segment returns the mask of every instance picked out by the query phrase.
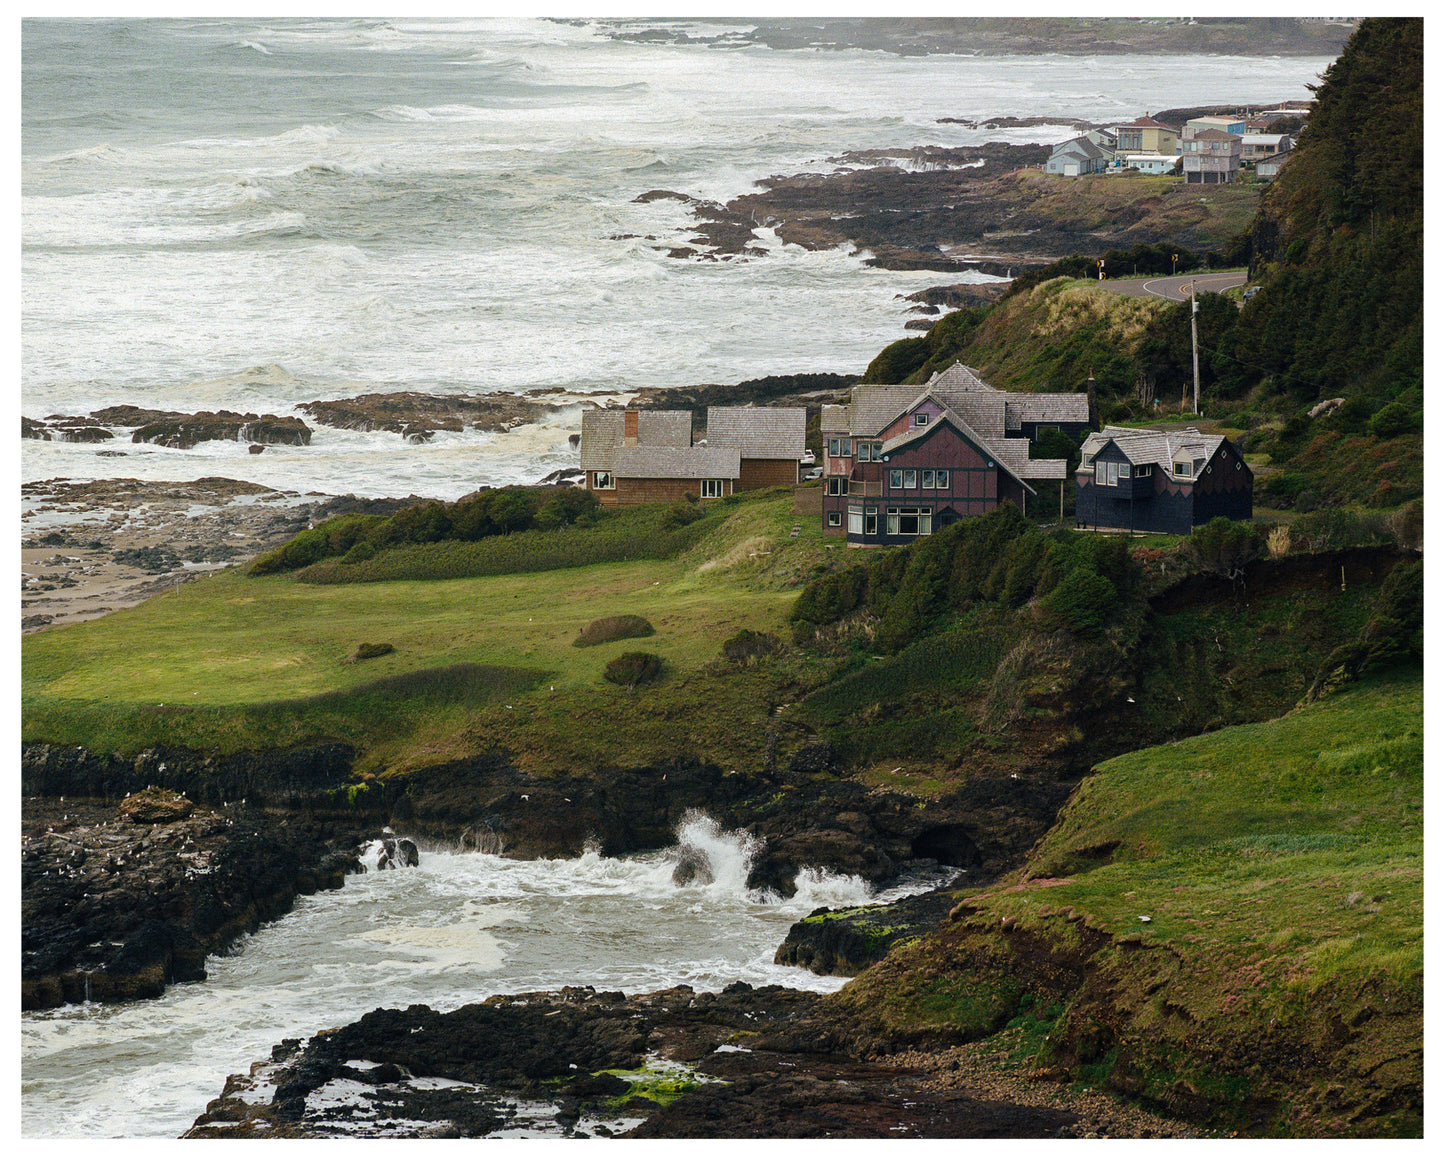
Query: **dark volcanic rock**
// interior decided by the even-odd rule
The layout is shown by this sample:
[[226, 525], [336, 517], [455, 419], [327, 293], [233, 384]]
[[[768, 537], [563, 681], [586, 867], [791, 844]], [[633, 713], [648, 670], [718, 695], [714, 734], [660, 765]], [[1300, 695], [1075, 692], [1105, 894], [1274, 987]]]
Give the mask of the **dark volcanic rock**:
[[957, 901], [957, 894], [950, 890], [938, 890], [885, 905], [876, 905], [836, 911], [821, 907], [793, 926], [775, 954], [774, 962], [781, 965], [803, 967], [817, 974], [856, 975], [885, 956], [895, 943], [929, 933], [941, 926]]
[[[618, 1121], [629, 1137], [1042, 1137], [1066, 1134], [1081, 1122], [1074, 1110], [1032, 1105], [929, 1072], [858, 1058], [871, 1045], [836, 1007], [816, 994], [736, 983], [717, 993], [699, 993], [687, 986], [631, 997], [584, 988], [500, 996], [444, 1014], [421, 1005], [377, 1011], [253, 1065], [250, 1075], [232, 1076], [186, 1137], [269, 1135], [315, 1137], [340, 1134], [340, 1120], [349, 1120], [350, 1134], [396, 1134], [357, 1123], [362, 1108], [336, 1104], [348, 1081], [374, 1104], [374, 1089], [388, 1098], [405, 1094], [422, 1122], [445, 1121], [449, 1128], [413, 1134], [481, 1135], [496, 1126], [488, 1121], [503, 1092], [531, 1102], [541, 1120], [533, 1127], [570, 1135], [581, 1114]], [[633, 1096], [615, 1107], [628, 1085], [604, 1070], [638, 1070], [649, 1055], [696, 1066], [693, 1084], [665, 1108]], [[441, 1095], [408, 1088], [406, 1075], [458, 1080]]]
[[63, 442], [92, 443], [113, 439], [112, 432], [93, 419], [80, 417], [63, 417], [51, 415], [42, 422], [21, 416], [21, 437], [30, 439]]
[[556, 409], [556, 404], [535, 401], [512, 394], [470, 395], [434, 395], [401, 392], [385, 394], [368, 394], [351, 398], [309, 402], [298, 407], [320, 423], [332, 427], [364, 431], [382, 430], [398, 433], [416, 443], [430, 440], [437, 430], [460, 432], [464, 430], [503, 431], [521, 424], [536, 422]]
[[299, 418], [270, 415], [242, 414], [224, 410], [213, 413], [201, 412], [189, 415], [168, 415], [146, 423], [135, 430], [131, 439], [133, 443], [150, 443], [173, 448], [190, 448], [203, 441], [226, 440], [264, 444], [305, 446], [311, 443], [311, 431]]
[[117, 805], [84, 800], [27, 798], [22, 801], [21, 950], [21, 1007], [41, 1008], [82, 1001], [106, 1002], [158, 996], [170, 983], [205, 978], [205, 956], [225, 950], [232, 941], [290, 910], [298, 893], [341, 886], [345, 871], [357, 869], [353, 855], [347, 857], [331, 834], [300, 816], [273, 822], [244, 804], [197, 809], [186, 799], [163, 812], [141, 803], [158, 803], [171, 792], [146, 792], [151, 798]]

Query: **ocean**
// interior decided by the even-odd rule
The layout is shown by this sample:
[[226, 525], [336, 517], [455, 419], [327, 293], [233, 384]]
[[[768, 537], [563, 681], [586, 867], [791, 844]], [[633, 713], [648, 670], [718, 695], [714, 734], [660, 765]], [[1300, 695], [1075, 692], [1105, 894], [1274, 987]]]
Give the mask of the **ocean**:
[[[764, 255], [718, 261], [667, 256], [692, 231], [689, 208], [677, 200], [636, 201], [654, 188], [725, 201], [772, 174], [830, 173], [847, 150], [1062, 141], [1072, 120], [1130, 119], [1158, 107], [1300, 98], [1329, 61], [1310, 58], [897, 55], [872, 50], [767, 49], [714, 24], [656, 23], [693, 40], [619, 39], [640, 22], [513, 20], [27, 20], [22, 23], [21, 414], [80, 416], [108, 406], [294, 414], [298, 403], [378, 392], [475, 394], [557, 388], [576, 401], [545, 422], [500, 433], [440, 433], [427, 445], [409, 445], [400, 434], [313, 427], [313, 444], [250, 455], [242, 442], [208, 442], [194, 448], [23, 440], [21, 480], [128, 477], [169, 482], [224, 475], [301, 493], [456, 498], [481, 486], [533, 481], [576, 460], [567, 436], [580, 428], [581, 403], [650, 388], [732, 383], [772, 374], [861, 371], [884, 345], [904, 335], [905, 294], [968, 276], [879, 270], [846, 248], [813, 253], [758, 230]], [[1056, 116], [1060, 123], [992, 130], [940, 120]]]

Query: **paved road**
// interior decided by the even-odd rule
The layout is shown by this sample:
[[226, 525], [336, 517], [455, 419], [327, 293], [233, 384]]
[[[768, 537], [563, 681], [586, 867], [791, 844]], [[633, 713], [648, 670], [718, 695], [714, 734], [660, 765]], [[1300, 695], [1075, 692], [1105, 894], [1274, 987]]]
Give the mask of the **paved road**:
[[1245, 271], [1218, 272], [1174, 276], [1105, 280], [1100, 283], [1101, 287], [1122, 295], [1141, 297], [1152, 296], [1175, 302], [1189, 300], [1191, 281], [1196, 287], [1198, 292], [1221, 292], [1227, 289], [1243, 285], [1247, 279]]

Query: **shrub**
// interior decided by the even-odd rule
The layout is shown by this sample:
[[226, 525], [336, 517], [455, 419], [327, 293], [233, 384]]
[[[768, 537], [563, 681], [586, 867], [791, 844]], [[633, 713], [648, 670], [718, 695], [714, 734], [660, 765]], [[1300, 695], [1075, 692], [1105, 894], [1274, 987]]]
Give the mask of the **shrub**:
[[1201, 566], [1206, 570], [1232, 577], [1239, 573], [1246, 564], [1258, 556], [1262, 544], [1253, 527], [1221, 516], [1213, 519], [1204, 526], [1195, 529], [1188, 542], [1189, 549]]
[[1389, 544], [1395, 540], [1389, 515], [1374, 511], [1363, 513], [1340, 507], [1325, 507], [1296, 520], [1292, 528], [1296, 540], [1304, 544], [1304, 548], [1312, 552], [1322, 552], [1359, 546]]
[[1368, 420], [1368, 429], [1372, 435], [1382, 440], [1387, 440], [1416, 431], [1419, 427], [1418, 417], [1397, 400], [1387, 404]]
[[353, 664], [396, 652], [394, 645], [389, 643], [361, 643], [350, 657], [344, 660], [344, 664]]
[[704, 511], [700, 503], [695, 499], [690, 502], [686, 500], [672, 503], [667, 507], [662, 519], [662, 528], [666, 530], [674, 530], [693, 523], [703, 516]]
[[723, 654], [726, 659], [740, 665], [745, 665], [776, 652], [781, 644], [779, 639], [770, 633], [744, 629], [723, 644]]
[[582, 648], [624, 639], [652, 636], [654, 629], [650, 622], [642, 617], [634, 615], [620, 615], [600, 618], [589, 623], [574, 641], [573, 646]]
[[627, 652], [611, 660], [603, 671], [606, 680], [630, 690], [653, 681], [661, 674], [663, 667], [662, 659], [658, 655], [642, 652]]
[[1390, 516], [1389, 521], [1390, 528], [1397, 542], [1402, 549], [1418, 551], [1423, 548], [1424, 529], [1423, 512], [1423, 499], [1416, 498]]
[[1097, 633], [1108, 620], [1117, 601], [1117, 592], [1110, 581], [1088, 567], [1078, 566], [1049, 594], [1037, 603], [1046, 628], [1063, 629], [1079, 634]]

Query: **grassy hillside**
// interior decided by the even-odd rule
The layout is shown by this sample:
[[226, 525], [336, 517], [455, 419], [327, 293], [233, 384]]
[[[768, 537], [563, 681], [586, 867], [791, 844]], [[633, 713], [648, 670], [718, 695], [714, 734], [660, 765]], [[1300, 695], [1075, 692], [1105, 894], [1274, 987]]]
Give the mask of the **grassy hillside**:
[[[772, 494], [725, 506], [701, 544], [671, 559], [620, 562], [478, 578], [312, 584], [287, 576], [252, 577], [235, 570], [183, 586], [178, 591], [98, 620], [26, 637], [23, 643], [23, 737], [129, 752], [160, 742], [236, 751], [336, 739], [362, 747], [367, 765], [403, 766], [494, 741], [523, 713], [570, 748], [589, 742], [616, 755], [617, 734], [578, 734], [566, 722], [572, 711], [643, 715], [636, 695], [602, 681], [605, 663], [626, 649], [653, 652], [667, 664], [663, 690], [720, 658], [722, 644], [742, 628], [782, 631], [794, 584], [828, 550], [816, 517], [794, 518], [791, 494]], [[572, 643], [591, 621], [621, 613], [641, 615], [656, 628], [652, 636], [579, 649]], [[696, 739], [726, 752], [737, 744], [706, 729], [710, 703], [698, 711]], [[363, 643], [392, 645], [393, 652], [361, 662], [346, 663]], [[689, 728], [673, 726], [672, 747], [686, 746]], [[740, 721], [725, 714], [718, 728]], [[646, 751], [642, 737], [629, 749]]]
[[1120, 757], [1097, 767], [1016, 876], [962, 901], [942, 933], [902, 949], [849, 986], [839, 998], [884, 1032], [902, 1038], [975, 1038], [1001, 1031], [988, 1048], [1036, 1071], [1120, 1091], [1181, 1115], [1265, 1135], [1417, 1134], [1422, 1122], [1423, 894], [1423, 690], [1418, 675], [1372, 681], [1268, 723], [1237, 727]]

